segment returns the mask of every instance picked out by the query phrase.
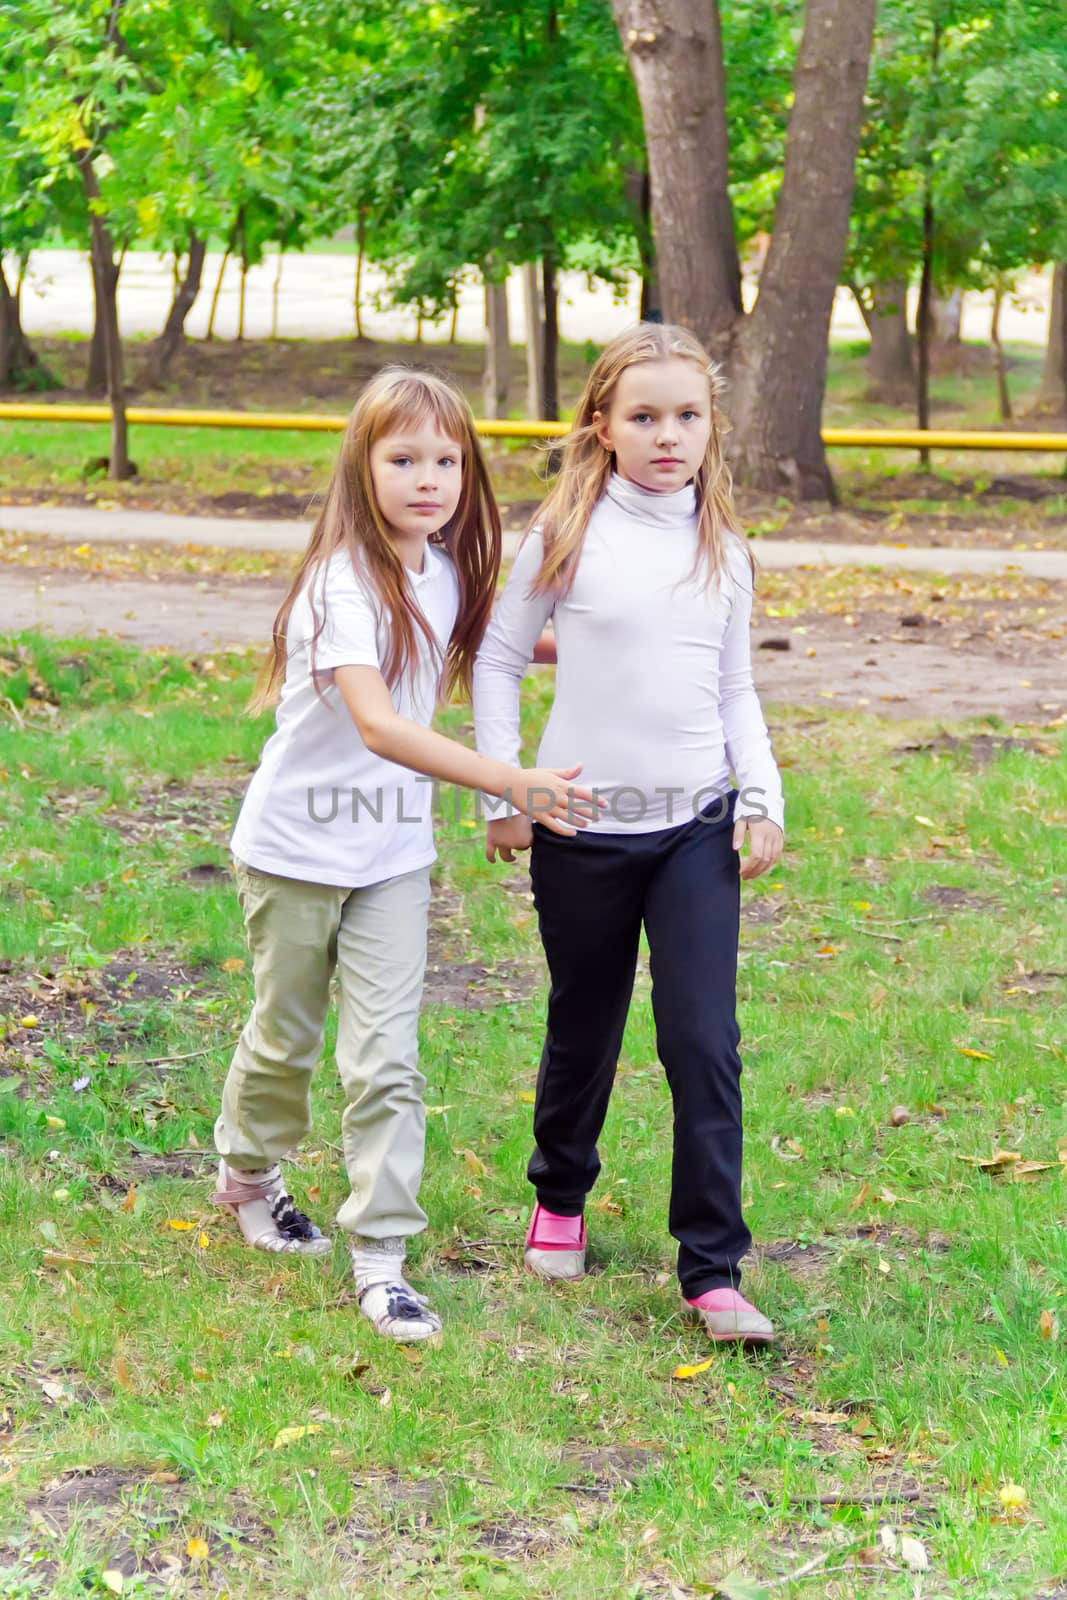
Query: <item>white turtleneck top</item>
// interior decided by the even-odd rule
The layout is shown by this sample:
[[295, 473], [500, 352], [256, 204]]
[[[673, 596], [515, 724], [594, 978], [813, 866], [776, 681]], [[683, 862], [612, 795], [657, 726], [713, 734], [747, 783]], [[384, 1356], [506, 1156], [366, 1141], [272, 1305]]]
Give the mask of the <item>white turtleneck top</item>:
[[[725, 533], [727, 571], [710, 583], [693, 569], [698, 548], [694, 486], [667, 495], [646, 491], [615, 473], [590, 519], [572, 587], [566, 598], [529, 593], [544, 554], [539, 530], [533, 529], [520, 549], [480, 650], [474, 673], [474, 712], [478, 749], [492, 758], [515, 764], [520, 752], [519, 689], [542, 629], [552, 619], [558, 655], [555, 700], [538, 750], [538, 765], [563, 768], [581, 764], [580, 785], [594, 788], [609, 803], [594, 826], [602, 833], [644, 833], [683, 825], [729, 790], [732, 774], [740, 791], [735, 815], [784, 822], [781, 782], [753, 681], [749, 635], [752, 601], [751, 572], [745, 546], [736, 535]], [[507, 815], [490, 800], [485, 803], [485, 815]]]

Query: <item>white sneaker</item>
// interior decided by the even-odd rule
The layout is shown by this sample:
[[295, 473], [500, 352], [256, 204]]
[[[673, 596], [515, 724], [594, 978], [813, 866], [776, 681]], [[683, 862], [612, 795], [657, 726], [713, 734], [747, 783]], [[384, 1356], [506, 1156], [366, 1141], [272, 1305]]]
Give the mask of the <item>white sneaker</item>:
[[229, 1167], [224, 1159], [219, 1164], [217, 1186], [211, 1202], [235, 1218], [247, 1243], [254, 1248], [273, 1253], [289, 1253], [310, 1256], [324, 1256], [332, 1250], [332, 1243], [296, 1206], [285, 1187], [280, 1168], [276, 1165], [263, 1172], [248, 1173]]
[[360, 1238], [353, 1242], [351, 1249], [354, 1278], [361, 1312], [370, 1321], [376, 1332], [398, 1343], [419, 1343], [435, 1339], [441, 1334], [442, 1324], [440, 1317], [430, 1309], [427, 1297], [418, 1294], [404, 1278], [403, 1271], [406, 1251], [404, 1238], [393, 1238], [379, 1241]]

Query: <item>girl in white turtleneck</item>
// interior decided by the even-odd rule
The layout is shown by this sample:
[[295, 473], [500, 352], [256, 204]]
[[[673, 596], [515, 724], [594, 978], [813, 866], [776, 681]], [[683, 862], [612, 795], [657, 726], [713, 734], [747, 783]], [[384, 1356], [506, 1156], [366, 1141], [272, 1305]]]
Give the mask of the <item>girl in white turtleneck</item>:
[[772, 1324], [739, 1293], [740, 1261], [752, 1241], [741, 1211], [742, 1122], [735, 990], [740, 878], [753, 878], [776, 864], [784, 842], [781, 782], [752, 678], [749, 636], [754, 565], [739, 534], [716, 426], [717, 370], [693, 335], [679, 327], [643, 324], [613, 340], [593, 367], [563, 451], [561, 474], [521, 548], [475, 664], [474, 703], [478, 750], [512, 764], [519, 754], [519, 687], [547, 621], [552, 620], [558, 661], [555, 701], [539, 748], [538, 766], [583, 765], [583, 780], [605, 803], [595, 824], [566, 839], [514, 812], [489, 821], [486, 854], [509, 861], [531, 845], [531, 879], [552, 984], [534, 1115], [535, 1147], [527, 1173], [538, 1194], [525, 1246], [527, 1267], [545, 1278], [580, 1278], [585, 1268], [584, 1202], [600, 1171], [597, 1150], [630, 1001], [642, 924], [649, 939], [657, 1045], [675, 1101], [671, 1220], [683, 1297], [714, 1339], [769, 1344]]

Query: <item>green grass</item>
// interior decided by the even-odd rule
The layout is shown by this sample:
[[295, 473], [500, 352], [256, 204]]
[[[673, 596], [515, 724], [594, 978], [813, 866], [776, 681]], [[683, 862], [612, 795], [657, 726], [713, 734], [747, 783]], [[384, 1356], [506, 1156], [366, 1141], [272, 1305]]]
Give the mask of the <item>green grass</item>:
[[[912, 1529], [930, 1556], [923, 1595], [1028, 1600], [1067, 1575], [1067, 1381], [1049, 1313], [1067, 1323], [1067, 1236], [1063, 1227], [1067, 1068], [1061, 1037], [1065, 943], [1067, 744], [1061, 729], [980, 769], [961, 751], [905, 754], [896, 749], [919, 730], [857, 715], [771, 710], [778, 752], [786, 767], [790, 836], [782, 869], [748, 889], [739, 986], [746, 1069], [748, 1219], [762, 1251], [748, 1282], [782, 1331], [778, 1350], [760, 1359], [721, 1350], [692, 1381], [671, 1376], [710, 1351], [679, 1315], [666, 1222], [670, 1105], [655, 1054], [646, 977], [639, 981], [589, 1220], [595, 1270], [583, 1285], [553, 1292], [524, 1277], [518, 1261], [530, 1194], [523, 1178], [543, 1004], [535, 931], [522, 873], [488, 868], [469, 812], [442, 815], [437, 890], [446, 911], [434, 959], [488, 965], [483, 1009], [427, 1008], [421, 1032], [431, 1114], [425, 1199], [431, 1220], [412, 1267], [447, 1322], [441, 1348], [407, 1353], [375, 1342], [351, 1300], [341, 1245], [323, 1268], [246, 1253], [208, 1205], [212, 1121], [227, 1060], [251, 996], [238, 911], [224, 868], [226, 826], [266, 728], [244, 717], [248, 660], [222, 657], [200, 669], [157, 653], [26, 636], [3, 645], [23, 663], [0, 684], [8, 698], [0, 779], [0, 1009], [7, 1013], [0, 1077], [0, 1595], [66, 1599], [110, 1591], [154, 1593], [168, 1567], [186, 1596], [551, 1596], [566, 1600], [706, 1594], [748, 1594], [825, 1554], [825, 1565], [774, 1595], [912, 1597], [917, 1579], [901, 1565], [848, 1566], [884, 1522]], [[340, 1104], [328, 1046], [315, 1089], [315, 1133], [290, 1171], [297, 1196], [327, 1220], [345, 1193], [337, 1149]], [[1002, 1147], [1051, 1165], [1028, 1182], [998, 1181], [968, 1162]], [[1007, 1482], [1024, 1486], [1029, 1504], [1009, 1521], [998, 1496]], [[529, 682], [528, 733], [545, 711], [545, 677]], [[17, 981], [36, 971], [38, 996], [19, 997]], [[273, 1448], [283, 1427], [317, 1430]]]

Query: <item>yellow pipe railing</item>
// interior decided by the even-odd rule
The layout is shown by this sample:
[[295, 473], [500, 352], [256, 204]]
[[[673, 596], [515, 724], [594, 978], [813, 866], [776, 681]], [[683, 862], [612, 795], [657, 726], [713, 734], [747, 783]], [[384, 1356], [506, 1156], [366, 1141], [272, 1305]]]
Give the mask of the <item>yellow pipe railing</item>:
[[[928, 449], [1067, 453], [1067, 433], [893, 428], [826, 428], [821, 433], [827, 447], [899, 449]], [[126, 415], [131, 426], [191, 427], [309, 432], [342, 432], [348, 419], [343, 415], [316, 413], [274, 413], [128, 407]], [[20, 420], [91, 423], [110, 423], [111, 414], [108, 406], [7, 402], [0, 404], [0, 420]], [[486, 437], [552, 440], [567, 433], [567, 423], [480, 419], [475, 426]]]

